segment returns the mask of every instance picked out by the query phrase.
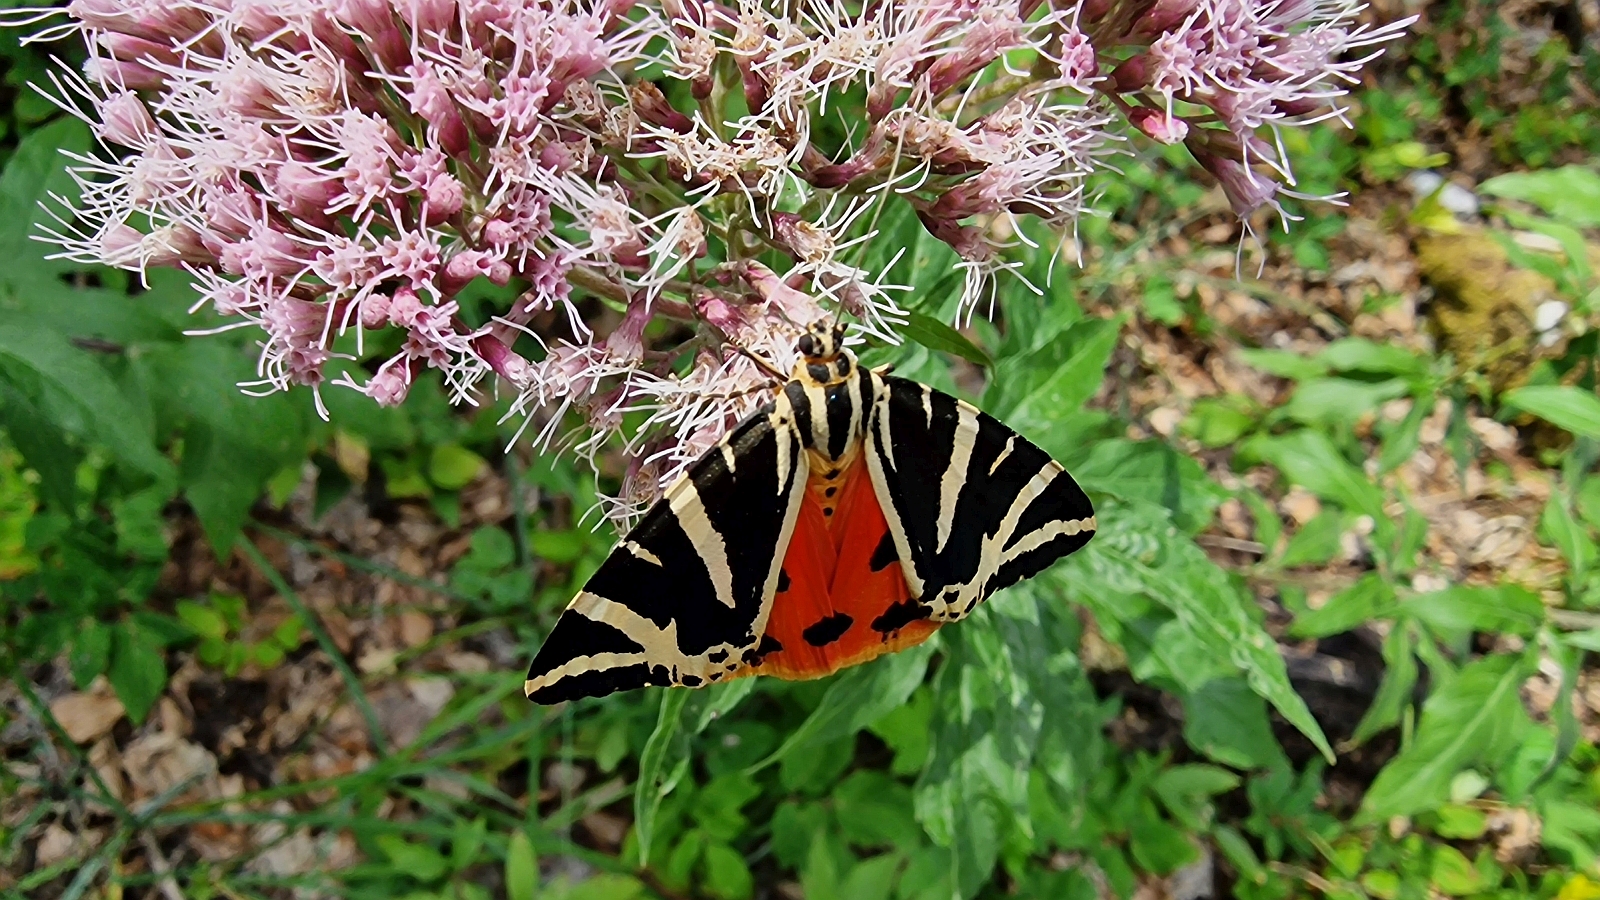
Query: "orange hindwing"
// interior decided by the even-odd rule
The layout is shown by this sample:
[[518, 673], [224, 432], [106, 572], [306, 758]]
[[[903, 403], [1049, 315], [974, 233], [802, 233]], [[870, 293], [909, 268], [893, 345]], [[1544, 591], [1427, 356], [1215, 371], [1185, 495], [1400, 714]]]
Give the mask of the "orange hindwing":
[[742, 674], [759, 674], [794, 680], [813, 679], [924, 642], [940, 624], [909, 613], [913, 606], [885, 518], [865, 465], [857, 455], [837, 468], [814, 465], [781, 573], [766, 632], [780, 646]]

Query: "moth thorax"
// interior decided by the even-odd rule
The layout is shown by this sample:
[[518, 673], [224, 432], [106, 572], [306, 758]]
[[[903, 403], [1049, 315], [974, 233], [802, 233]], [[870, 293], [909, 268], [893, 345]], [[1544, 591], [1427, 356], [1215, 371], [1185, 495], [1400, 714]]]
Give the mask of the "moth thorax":
[[840, 347], [836, 352], [827, 356], [809, 356], [802, 358], [795, 368], [793, 378], [809, 385], [827, 387], [849, 381], [856, 373], [857, 365], [854, 354]]

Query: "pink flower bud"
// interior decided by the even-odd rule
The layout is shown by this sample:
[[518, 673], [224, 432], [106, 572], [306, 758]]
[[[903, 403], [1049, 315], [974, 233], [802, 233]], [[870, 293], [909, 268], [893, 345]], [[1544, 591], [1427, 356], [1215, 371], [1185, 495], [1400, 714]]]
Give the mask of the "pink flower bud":
[[465, 189], [459, 180], [447, 173], [441, 173], [428, 181], [424, 190], [427, 207], [429, 224], [436, 224], [448, 220], [461, 210], [465, 202]]
[[637, 362], [643, 358], [644, 349], [642, 335], [651, 318], [651, 314], [646, 303], [636, 297], [629, 305], [623, 320], [605, 340], [605, 347], [609, 354], [620, 360], [628, 362]]
[[132, 90], [155, 90], [166, 86], [166, 76], [142, 63], [99, 57], [88, 59], [84, 66], [85, 77], [89, 82], [108, 88], [116, 88]]
[[394, 291], [388, 311], [390, 323], [397, 326], [408, 328], [413, 327], [425, 313], [425, 309], [416, 292], [409, 287], [401, 287]]
[[144, 103], [136, 94], [124, 91], [112, 94], [99, 104], [100, 124], [98, 129], [102, 138], [125, 147], [136, 149], [143, 149], [157, 132], [157, 126]]
[[1165, 111], [1141, 107], [1131, 111], [1128, 116], [1131, 123], [1143, 133], [1157, 142], [1170, 145], [1183, 142], [1189, 132], [1189, 125], [1183, 118], [1169, 114]]
[[392, 359], [381, 368], [368, 382], [362, 391], [382, 407], [392, 407], [400, 405], [408, 395], [412, 382], [411, 362], [402, 355]]
[[359, 317], [362, 327], [371, 330], [381, 329], [389, 324], [388, 318], [390, 310], [391, 296], [376, 291], [361, 299], [359, 306]]

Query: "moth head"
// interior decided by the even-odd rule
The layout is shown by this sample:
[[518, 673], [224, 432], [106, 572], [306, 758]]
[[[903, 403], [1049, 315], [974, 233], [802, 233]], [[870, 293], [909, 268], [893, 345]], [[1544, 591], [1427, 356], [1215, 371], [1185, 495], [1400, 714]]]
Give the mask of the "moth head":
[[809, 326], [806, 333], [799, 338], [796, 344], [797, 349], [807, 362], [825, 362], [839, 355], [844, 345], [844, 327], [840, 324], [835, 324], [825, 321], [818, 321]]

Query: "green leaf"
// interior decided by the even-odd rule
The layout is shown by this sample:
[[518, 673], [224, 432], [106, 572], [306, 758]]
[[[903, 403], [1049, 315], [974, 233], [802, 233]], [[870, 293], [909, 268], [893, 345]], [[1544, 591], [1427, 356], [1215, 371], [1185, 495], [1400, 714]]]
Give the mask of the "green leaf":
[[535, 900], [539, 893], [539, 872], [536, 853], [525, 831], [519, 828], [513, 831], [509, 840], [504, 870], [507, 900]]
[[1289, 683], [1285, 665], [1274, 640], [1251, 615], [1255, 603], [1192, 541], [1178, 533], [1165, 510], [1148, 505], [1106, 502], [1097, 510], [1101, 527], [1096, 539], [1059, 569], [1065, 582], [1075, 586], [1078, 599], [1095, 604], [1096, 614], [1132, 595], [1160, 604], [1172, 612], [1188, 634], [1206, 645], [1214, 659], [1224, 659], [1244, 674], [1253, 690], [1267, 700], [1331, 761], [1334, 752], [1304, 702]]
[[431, 882], [441, 878], [447, 871], [447, 862], [443, 855], [429, 845], [410, 842], [396, 834], [379, 834], [374, 840], [376, 844], [397, 870], [420, 881]]
[[1180, 427], [1183, 433], [1193, 438], [1207, 448], [1216, 448], [1233, 444], [1250, 431], [1256, 422], [1258, 411], [1250, 399], [1241, 395], [1230, 394], [1221, 397], [1201, 398], [1194, 403], [1189, 414]]
[[828, 812], [820, 803], [811, 802], [801, 803], [790, 800], [779, 804], [772, 817], [771, 824], [771, 836], [773, 853], [781, 865], [798, 870], [804, 864], [813, 844], [820, 841], [827, 826]]
[[470, 450], [457, 444], [441, 444], [434, 447], [429, 457], [428, 476], [433, 484], [445, 490], [459, 490], [469, 484], [488, 465], [482, 457]]
[[1287, 403], [1280, 408], [1281, 414], [1294, 421], [1325, 428], [1335, 427], [1346, 428], [1353, 426], [1362, 416], [1377, 410], [1386, 402], [1406, 395], [1410, 390], [1404, 381], [1396, 379], [1374, 382], [1366, 382], [1343, 378], [1310, 378], [1299, 383]]
[[1354, 584], [1330, 597], [1321, 607], [1297, 615], [1290, 629], [1291, 636], [1299, 638], [1323, 637], [1348, 631], [1368, 620], [1386, 613], [1395, 602], [1394, 590], [1382, 576], [1374, 572], [1364, 576]]
[[1427, 373], [1430, 365], [1429, 360], [1393, 343], [1380, 344], [1363, 338], [1350, 337], [1334, 341], [1317, 355], [1317, 359], [1333, 370], [1345, 372], [1362, 372], [1400, 376], [1419, 376]]
[[89, 621], [74, 635], [69, 661], [69, 667], [75, 684], [81, 690], [87, 690], [94, 678], [106, 671], [111, 659], [113, 629], [104, 623], [96, 621]]
[[1571, 582], [1578, 583], [1595, 562], [1597, 549], [1594, 541], [1569, 510], [1561, 492], [1552, 492], [1541, 517], [1540, 528], [1544, 535], [1560, 552], [1569, 565]]
[[1491, 178], [1478, 185], [1478, 190], [1485, 194], [1532, 203], [1554, 218], [1579, 228], [1600, 227], [1600, 173], [1582, 165], [1568, 165], [1560, 168], [1508, 173]]
[[922, 831], [915, 821], [912, 794], [907, 786], [876, 770], [857, 770], [843, 780], [831, 792], [841, 832], [850, 843], [862, 848], [897, 847], [906, 850], [915, 849], [922, 841]]
[[1380, 772], [1364, 798], [1358, 819], [1365, 823], [1382, 822], [1395, 815], [1410, 815], [1436, 806], [1448, 799], [1451, 780], [1461, 769], [1482, 761], [1495, 762], [1512, 749], [1530, 724], [1518, 692], [1529, 665], [1525, 657], [1498, 653], [1467, 665], [1427, 700], [1414, 738]]
[[900, 705], [868, 726], [869, 730], [883, 741], [895, 754], [889, 770], [896, 775], [913, 775], [922, 771], [931, 748], [930, 728], [933, 710], [932, 695], [927, 689], [914, 692], [909, 701]]
[[857, 863], [844, 878], [840, 886], [839, 895], [844, 900], [889, 900], [896, 876], [904, 860], [902, 856], [890, 853], [870, 858]]
[[742, 855], [726, 844], [712, 841], [706, 845], [701, 861], [703, 877], [700, 887], [708, 895], [719, 900], [747, 900], [754, 892], [754, 879]]
[[1246, 443], [1245, 452], [1272, 463], [1291, 483], [1301, 485], [1324, 499], [1339, 503], [1348, 510], [1369, 515], [1376, 521], [1384, 518], [1382, 490], [1359, 469], [1346, 460], [1329, 438], [1320, 432], [1308, 429], [1301, 429], [1282, 436], [1260, 435]]
[[17, 384], [20, 377], [35, 390], [29, 391], [39, 408], [49, 410], [51, 417], [67, 431], [100, 443], [131, 469], [151, 475], [159, 484], [173, 484], [175, 468], [155, 447], [148, 410], [132, 402], [119, 388], [110, 375], [85, 352], [73, 346], [58, 334], [0, 323], [0, 376]]
[[1257, 767], [1268, 768], [1278, 764], [1287, 764], [1287, 759], [1272, 733], [1264, 702], [1242, 678], [1213, 679], [1184, 699], [1185, 713], [1183, 731], [1185, 739], [1195, 749], [1220, 762], [1241, 769]]
[[1412, 624], [1402, 621], [1394, 624], [1385, 638], [1382, 650], [1384, 673], [1375, 697], [1354, 730], [1352, 743], [1359, 745], [1381, 731], [1400, 722], [1403, 712], [1411, 701], [1418, 674], [1418, 668], [1414, 651], [1415, 638]]
[[756, 678], [741, 678], [733, 681], [724, 681], [702, 689], [707, 695], [708, 699], [703, 705], [694, 729], [695, 734], [703, 732], [714, 722], [730, 713], [742, 703], [755, 689], [757, 682]]
[[[6, 275], [15, 276], [22, 267], [16, 263], [40, 261], [48, 250], [33, 238], [33, 223], [44, 214], [40, 207], [53, 193], [71, 201], [78, 196], [78, 190], [65, 168], [68, 161], [61, 152], [88, 153], [92, 146], [92, 138], [86, 125], [75, 117], [63, 116], [54, 122], [29, 133], [12, 154], [0, 179], [0, 258], [7, 259]], [[46, 272], [66, 270], [74, 265], [63, 261], [45, 263]]]
[[112, 647], [108, 678], [118, 697], [122, 701], [130, 720], [141, 725], [167, 684], [167, 671], [161, 641], [130, 618], [112, 631]]
[[1504, 394], [1501, 399], [1504, 405], [1527, 412], [1576, 435], [1600, 440], [1600, 400], [1593, 392], [1576, 387], [1561, 385], [1538, 385], [1519, 388]]
[[1294, 532], [1286, 544], [1278, 565], [1284, 568], [1292, 568], [1309, 565], [1321, 566], [1339, 555], [1342, 549], [1342, 537], [1352, 516], [1339, 508], [1326, 508]]
[[1238, 355], [1247, 365], [1276, 376], [1292, 380], [1304, 380], [1325, 374], [1328, 370], [1328, 365], [1320, 360], [1289, 351], [1268, 349], [1243, 349], [1238, 351]]
[[1481, 874], [1461, 852], [1448, 844], [1436, 844], [1432, 848], [1429, 882], [1442, 893], [1449, 896], [1463, 896], [1475, 893], [1487, 887]]
[[1475, 631], [1495, 633], [1502, 632], [1526, 636], [1534, 634], [1545, 621], [1546, 611], [1539, 595], [1528, 589], [1509, 582], [1493, 586], [1455, 586], [1408, 599], [1399, 606], [1401, 612], [1427, 624], [1443, 637], [1452, 637]]
[[1013, 429], [1038, 439], [1044, 437], [1059, 420], [1075, 412], [1100, 389], [1110, 356], [1116, 345], [1125, 317], [1091, 318], [1081, 320], [1064, 331], [1056, 341], [1022, 356], [1009, 358], [998, 365], [987, 402]]
[[904, 703], [922, 682], [934, 645], [928, 643], [902, 652], [881, 657], [865, 665], [852, 668], [835, 676], [819, 704], [778, 749], [751, 770], [757, 770], [781, 761], [790, 754], [807, 746], [847, 737], [881, 718]]
[[1487, 830], [1488, 817], [1485, 811], [1476, 807], [1458, 803], [1451, 803], [1443, 806], [1438, 810], [1438, 820], [1432, 830], [1441, 837], [1456, 840], [1478, 840]]
[[905, 337], [931, 350], [956, 356], [986, 368], [992, 367], [994, 363], [987, 353], [953, 327], [924, 313], [912, 311], [908, 313], [907, 322], [899, 329]]
[[1199, 463], [1159, 440], [1137, 441], [1113, 439], [1095, 442], [1084, 459], [1076, 461], [1072, 468], [1073, 476], [1086, 490], [1107, 493], [1128, 500], [1148, 501], [1166, 507], [1179, 527], [1188, 532], [1197, 532], [1209, 523], [1216, 509], [1228, 497], [1228, 491], [1211, 480]]
[[[669, 689], [662, 692], [656, 725], [640, 756], [639, 776], [635, 791], [635, 829], [638, 840], [640, 866], [648, 865], [656, 817], [662, 801], [675, 787], [682, 774], [687, 758], [682, 752], [674, 753], [682, 717], [682, 712], [691, 692], [685, 689]], [[669, 759], [673, 759], [673, 769], [666, 769]]]

